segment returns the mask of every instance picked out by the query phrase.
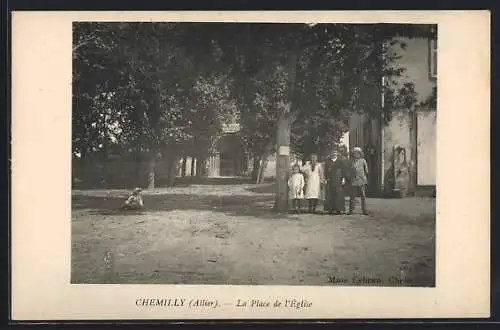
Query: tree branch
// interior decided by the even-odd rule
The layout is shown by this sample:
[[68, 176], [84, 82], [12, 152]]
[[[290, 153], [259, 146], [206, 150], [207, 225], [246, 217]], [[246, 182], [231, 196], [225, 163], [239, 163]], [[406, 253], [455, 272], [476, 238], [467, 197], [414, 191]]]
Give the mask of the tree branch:
[[86, 45], [92, 41], [93, 40], [97, 39], [97, 36], [94, 36], [82, 41], [79, 43], [73, 46], [72, 50], [74, 54], [79, 48], [80, 48]]

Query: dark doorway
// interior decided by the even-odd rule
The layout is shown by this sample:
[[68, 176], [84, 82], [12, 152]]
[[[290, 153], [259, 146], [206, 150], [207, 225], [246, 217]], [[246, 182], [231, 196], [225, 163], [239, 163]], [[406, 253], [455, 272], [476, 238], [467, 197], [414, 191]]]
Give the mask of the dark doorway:
[[227, 134], [221, 138], [219, 146], [220, 158], [220, 170], [219, 172], [220, 176], [241, 176], [245, 170], [244, 165], [245, 160], [245, 156], [241, 142], [239, 138], [236, 134]]
[[223, 176], [235, 176], [237, 175], [236, 166], [236, 160], [234, 156], [234, 154], [228, 153], [221, 153], [220, 156], [220, 175]]

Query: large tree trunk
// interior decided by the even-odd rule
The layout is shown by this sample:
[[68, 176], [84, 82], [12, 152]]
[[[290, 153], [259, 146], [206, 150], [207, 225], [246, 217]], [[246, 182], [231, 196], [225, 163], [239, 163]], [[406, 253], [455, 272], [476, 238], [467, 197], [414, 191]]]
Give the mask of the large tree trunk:
[[291, 128], [294, 119], [292, 115], [292, 103], [295, 87], [295, 81], [297, 69], [298, 57], [299, 49], [294, 49], [290, 54], [287, 61], [285, 69], [288, 75], [288, 95], [277, 104], [278, 115], [277, 126], [277, 147], [276, 158], [277, 162], [276, 167], [276, 192], [274, 209], [279, 213], [283, 213], [288, 212], [288, 178], [290, 162], [290, 150]]
[[[275, 210], [280, 213], [288, 212], [288, 179], [290, 160], [290, 138], [292, 121], [288, 109], [286, 112], [279, 116], [277, 128], [277, 151], [276, 158], [277, 162], [276, 167], [276, 185], [275, 206]], [[289, 108], [291, 104], [289, 103], [284, 106]]]

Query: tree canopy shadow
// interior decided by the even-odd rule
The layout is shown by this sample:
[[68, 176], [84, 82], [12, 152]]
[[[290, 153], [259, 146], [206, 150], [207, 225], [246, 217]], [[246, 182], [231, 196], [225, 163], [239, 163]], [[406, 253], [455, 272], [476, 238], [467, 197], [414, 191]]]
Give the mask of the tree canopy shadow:
[[120, 210], [120, 206], [124, 203], [125, 197], [115, 196], [91, 196], [74, 194], [72, 197], [72, 210], [81, 210], [86, 209], [95, 214], [110, 215], [114, 214], [129, 215], [145, 214], [153, 212], [166, 212], [176, 210], [194, 210], [220, 212], [233, 216], [237, 216], [261, 218], [266, 218], [270, 219], [287, 217], [288, 215], [275, 213], [272, 208], [274, 200], [269, 196], [235, 195], [226, 195], [222, 196], [212, 195], [182, 194], [174, 194], [148, 195], [143, 197], [145, 206], [143, 210], [139, 211], [130, 211]]
[[[174, 182], [173, 187], [188, 187], [192, 185], [227, 185], [250, 184], [255, 183], [250, 177], [195, 177], [187, 176], [185, 177], [177, 177]], [[131, 179], [118, 181], [114, 180], [107, 180], [105, 181], [93, 180], [73, 182], [72, 187], [74, 189], [86, 190], [101, 189], [132, 189], [137, 186], [145, 188], [146, 183], [139, 183], [132, 178]], [[169, 183], [167, 178], [160, 177], [156, 179], [155, 186], [157, 188], [169, 187]]]
[[276, 192], [276, 186], [273, 182], [272, 184], [266, 184], [256, 185], [248, 187], [245, 188], [245, 190], [253, 193], [262, 194], [272, 194]]
[[[245, 184], [249, 184], [253, 183], [252, 179], [248, 177], [191, 177], [185, 176], [187, 177], [180, 177], [176, 178], [174, 186], [204, 185], [232, 185]], [[166, 185], [166, 182], [162, 182], [160, 179], [159, 184], [162, 185]]]

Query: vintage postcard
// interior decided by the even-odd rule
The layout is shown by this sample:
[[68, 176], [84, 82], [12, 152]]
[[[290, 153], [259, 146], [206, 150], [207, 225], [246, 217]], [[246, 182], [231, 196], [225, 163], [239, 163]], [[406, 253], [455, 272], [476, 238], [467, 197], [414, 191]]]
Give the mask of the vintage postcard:
[[490, 16], [488, 11], [289, 12], [22, 12], [12, 13], [12, 316], [13, 320], [166, 319], [295, 319], [489, 317], [489, 179]]

